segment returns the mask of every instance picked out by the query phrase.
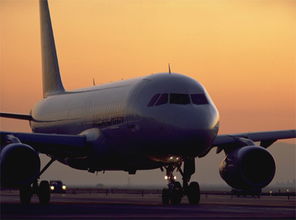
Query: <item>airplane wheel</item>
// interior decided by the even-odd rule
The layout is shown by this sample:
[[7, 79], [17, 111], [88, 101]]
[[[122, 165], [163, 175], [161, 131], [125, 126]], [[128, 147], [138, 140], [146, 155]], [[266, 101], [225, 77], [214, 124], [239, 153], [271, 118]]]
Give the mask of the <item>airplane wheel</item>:
[[200, 188], [198, 183], [196, 182], [191, 182], [189, 186], [188, 187], [187, 193], [188, 199], [190, 204], [194, 204], [195, 205], [199, 204], [200, 200]]
[[48, 181], [41, 181], [40, 185], [39, 186], [39, 194], [38, 192], [39, 202], [42, 204], [48, 204], [50, 200], [50, 186]]
[[162, 201], [163, 205], [168, 205], [170, 200], [169, 189], [165, 188], [162, 190]]
[[183, 194], [183, 190], [181, 185], [180, 182], [175, 182], [174, 185], [174, 187], [172, 191], [171, 198], [171, 204], [176, 205], [180, 204], [181, 202], [181, 201]]
[[26, 186], [21, 188], [20, 189], [20, 202], [23, 204], [30, 204], [33, 192], [32, 193], [32, 189], [31, 186]]

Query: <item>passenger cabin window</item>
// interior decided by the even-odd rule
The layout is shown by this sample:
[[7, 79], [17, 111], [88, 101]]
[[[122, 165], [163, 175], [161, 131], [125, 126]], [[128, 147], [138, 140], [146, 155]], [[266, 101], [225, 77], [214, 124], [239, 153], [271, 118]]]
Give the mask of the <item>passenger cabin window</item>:
[[157, 94], [153, 96], [148, 104], [149, 107], [154, 105], [158, 98], [159, 98], [160, 94]]
[[166, 93], [162, 94], [161, 95], [157, 101], [155, 105], [160, 105], [168, 103], [168, 94]]
[[170, 104], [179, 104], [183, 105], [190, 104], [190, 99], [188, 94], [179, 94], [173, 93], [171, 94], [170, 95]]
[[198, 105], [209, 104], [207, 97], [206, 98], [205, 94], [191, 94], [191, 97], [192, 103]]

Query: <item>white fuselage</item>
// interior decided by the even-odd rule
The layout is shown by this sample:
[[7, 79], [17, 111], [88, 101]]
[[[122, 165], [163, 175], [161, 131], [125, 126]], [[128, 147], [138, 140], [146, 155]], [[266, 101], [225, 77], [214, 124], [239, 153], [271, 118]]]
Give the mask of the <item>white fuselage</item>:
[[[188, 157], [204, 156], [212, 147], [212, 142], [217, 134], [219, 126], [219, 114], [213, 102], [201, 84], [191, 78], [178, 74], [161, 73], [145, 77], [98, 86], [87, 89], [73, 91], [48, 97], [37, 104], [32, 111], [33, 120], [31, 124], [33, 132], [63, 134], [87, 134], [96, 133], [90, 145], [90, 154], [88, 158], [59, 158], [59, 160], [75, 168], [95, 170], [110, 170], [123, 169], [129, 171], [141, 169], [149, 169], [159, 167], [176, 159]], [[195, 98], [203, 100], [206, 96], [207, 103], [193, 104]]]

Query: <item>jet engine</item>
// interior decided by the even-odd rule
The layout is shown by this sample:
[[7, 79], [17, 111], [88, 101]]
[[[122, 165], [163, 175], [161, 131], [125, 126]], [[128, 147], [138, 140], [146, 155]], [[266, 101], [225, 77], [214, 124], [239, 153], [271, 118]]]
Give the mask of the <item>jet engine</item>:
[[262, 147], [256, 146], [244, 146], [246, 147], [239, 148], [227, 154], [226, 158], [222, 162], [219, 169], [221, 176], [227, 184], [236, 189], [248, 190], [249, 189], [260, 189], [268, 185], [272, 180], [275, 174], [275, 169], [276, 169], [274, 160], [270, 153], [266, 149]]
[[7, 145], [1, 150], [0, 157], [1, 182], [1, 186], [6, 187], [17, 187], [31, 184], [39, 176], [40, 168], [40, 159], [38, 154], [31, 146], [20, 143], [13, 143], [8, 145]]

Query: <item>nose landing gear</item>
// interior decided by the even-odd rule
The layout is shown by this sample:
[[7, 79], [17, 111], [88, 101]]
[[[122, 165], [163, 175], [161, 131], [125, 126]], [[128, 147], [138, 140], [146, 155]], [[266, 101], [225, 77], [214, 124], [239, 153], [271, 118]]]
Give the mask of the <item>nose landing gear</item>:
[[[195, 163], [194, 158], [192, 159], [185, 159], [184, 162], [184, 167], [183, 172], [181, 168], [181, 163], [175, 164], [171, 164], [165, 167], [166, 171], [166, 178], [168, 181], [168, 188], [164, 188], [162, 192], [162, 202], [165, 206], [170, 204], [175, 205], [182, 203], [181, 202], [182, 197], [186, 195], [188, 198], [190, 204], [194, 204], [195, 205], [199, 204], [200, 200], [200, 188], [198, 183], [196, 182], [192, 182], [189, 184], [190, 179], [192, 175], [195, 171]], [[180, 182], [178, 182], [172, 172], [176, 169], [181, 173], [183, 181], [183, 188]]]
[[176, 178], [175, 177], [173, 174], [173, 172], [176, 168], [176, 166], [172, 165], [167, 165], [169, 166], [165, 167], [166, 171], [166, 174], [165, 179], [169, 180], [168, 181], [168, 188], [164, 188], [162, 192], [162, 201], [164, 205], [175, 204], [180, 204], [183, 194], [183, 189], [180, 182], [175, 181]]

